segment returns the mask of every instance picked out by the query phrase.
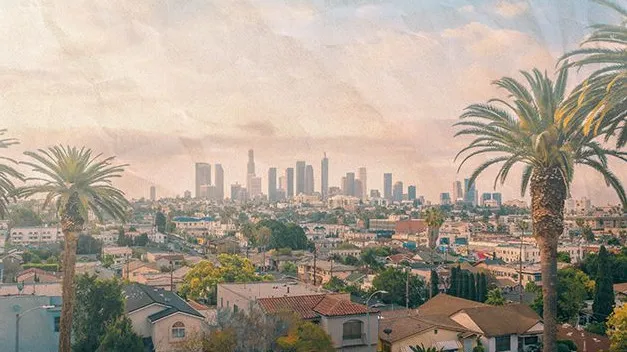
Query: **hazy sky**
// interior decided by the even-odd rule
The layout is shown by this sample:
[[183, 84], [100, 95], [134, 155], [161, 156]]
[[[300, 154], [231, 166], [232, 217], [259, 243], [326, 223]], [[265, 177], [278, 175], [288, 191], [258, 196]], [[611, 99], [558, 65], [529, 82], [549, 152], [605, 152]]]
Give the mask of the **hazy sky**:
[[[338, 185], [340, 176], [361, 166], [368, 167], [368, 188], [382, 188], [382, 172], [394, 172], [394, 179], [417, 185], [419, 194], [436, 201], [440, 192], [450, 192], [452, 182], [472, 172], [469, 166], [458, 175], [452, 158], [467, 140], [453, 139], [453, 124], [466, 104], [484, 101], [500, 93], [489, 85], [492, 80], [534, 67], [554, 71], [555, 58], [578, 45], [592, 22], [618, 22], [608, 10], [585, 0], [502, 1], [408, 0], [116, 0], [88, 1], [4, 0], [0, 6], [0, 125], [23, 143], [7, 152], [13, 157], [25, 150], [61, 143], [86, 145], [132, 165], [119, 185], [133, 197], [148, 196], [149, 185], [156, 184], [159, 196], [182, 194], [185, 189], [193, 190], [193, 162], [223, 163], [227, 184], [245, 181], [247, 148], [255, 149], [258, 173], [265, 178], [268, 167], [290, 168], [300, 159], [314, 165], [318, 190], [321, 154], [326, 151], [330, 159], [331, 185]], [[601, 204], [618, 202], [600, 178], [578, 169], [573, 190], [575, 196], [588, 196]], [[501, 190], [507, 199], [519, 197], [519, 172]], [[478, 181], [479, 192], [492, 191], [492, 179], [486, 176]], [[614, 170], [626, 181], [627, 167], [624, 163]]]

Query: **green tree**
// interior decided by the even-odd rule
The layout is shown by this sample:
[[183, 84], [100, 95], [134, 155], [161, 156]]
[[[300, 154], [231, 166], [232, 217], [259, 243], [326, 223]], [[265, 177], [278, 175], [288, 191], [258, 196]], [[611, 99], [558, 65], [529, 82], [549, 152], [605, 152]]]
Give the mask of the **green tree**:
[[339, 278], [334, 276], [329, 281], [324, 284], [323, 283], [323, 288], [330, 291], [335, 292], [346, 292], [346, 287], [347, 285], [345, 281]]
[[439, 292], [439, 278], [437, 273], [435, 270], [431, 270], [430, 282], [431, 288], [431, 297], [432, 297], [436, 296]]
[[567, 252], [562, 251], [557, 253], [557, 261], [560, 262], [565, 263], [569, 263], [571, 262], [571, 258], [568, 252]]
[[74, 308], [74, 279], [78, 234], [82, 233], [90, 212], [100, 220], [105, 216], [118, 220], [125, 220], [129, 204], [122, 192], [111, 184], [113, 179], [121, 177], [126, 165], [112, 165], [114, 157], [102, 159], [98, 156], [93, 156], [91, 149], [59, 146], [55, 146], [47, 149], [24, 153], [33, 161], [22, 162], [26, 165], [32, 167], [33, 172], [40, 176], [32, 179], [44, 183], [37, 185], [21, 187], [18, 194], [23, 197], [45, 194], [44, 208], [51, 203], [55, 204], [60, 221], [65, 246], [63, 263], [62, 306], [60, 325], [59, 352], [69, 352], [71, 347], [71, 331]]
[[595, 240], [595, 236], [590, 226], [586, 225], [583, 228], [583, 232], [582, 234], [586, 241], [590, 243], [594, 242]]
[[145, 247], [149, 242], [148, 234], [144, 233], [138, 236], [133, 240], [133, 244], [136, 246]]
[[459, 280], [460, 268], [458, 267], [452, 267], [451, 269], [450, 284], [447, 294], [455, 296], [459, 296], [459, 287], [460, 289]]
[[104, 280], [98, 279], [95, 275], [91, 276], [86, 274], [77, 276], [76, 285], [76, 299], [73, 324], [73, 343], [72, 350], [75, 352], [87, 352], [96, 351], [100, 345], [100, 341], [104, 336], [106, 326], [115, 322], [124, 312], [124, 302], [122, 294], [122, 286], [120, 281], [114, 280]]
[[392, 303], [404, 306], [406, 297], [406, 283], [409, 274], [409, 306], [412, 308], [416, 307], [424, 302], [421, 292], [425, 292], [425, 285], [423, 281], [420, 277], [396, 268], [387, 268], [378, 274], [373, 281], [373, 286], [375, 290], [386, 290], [388, 293], [381, 296], [382, 301], [386, 303]]
[[469, 297], [468, 299], [476, 301], [477, 299], [477, 290], [475, 276], [473, 273], [469, 273], [468, 278], [469, 282], [468, 287], [469, 285]]
[[573, 181], [575, 164], [587, 166], [601, 174], [608, 185], [614, 188], [624, 207], [627, 207], [627, 197], [618, 177], [611, 172], [608, 165], [607, 157], [615, 157], [621, 160], [627, 160], [626, 153], [606, 148], [599, 143], [599, 136], [593, 133], [585, 134], [582, 127], [583, 121], [592, 108], [580, 107], [567, 116], [565, 98], [568, 70], [561, 66], [555, 81], [535, 68], [532, 72], [522, 72], [530, 89], [512, 78], [506, 77], [496, 81], [495, 85], [505, 89], [509, 95], [508, 101], [493, 98], [488, 104], [475, 104], [466, 108], [458, 125], [464, 127], [455, 136], [468, 135], [476, 137], [468, 146], [462, 149], [458, 155], [467, 155], [460, 164], [460, 168], [470, 159], [476, 156], [490, 154], [495, 157], [481, 163], [470, 176], [469, 184], [474, 184], [478, 176], [491, 166], [503, 163], [494, 182], [504, 184], [513, 165], [523, 164], [521, 192], [523, 195], [529, 185], [531, 193], [531, 207], [533, 231], [541, 253], [541, 263], [544, 310], [543, 351], [548, 352], [556, 351], [557, 313], [557, 293], [555, 289], [557, 276], [557, 251], [558, 239], [564, 229], [564, 205], [569, 184]]
[[9, 223], [11, 227], [32, 226], [40, 226], [43, 222], [39, 214], [29, 207], [17, 206], [11, 209], [8, 215]]
[[299, 321], [289, 329], [287, 336], [281, 337], [277, 339], [278, 350], [286, 352], [308, 352], [313, 351], [328, 352], [332, 352], [336, 351], [330, 337], [320, 326], [310, 322], [304, 321]]
[[[260, 242], [262, 246], [266, 240], [263, 238], [256, 238], [262, 235], [267, 237], [267, 248], [275, 249], [284, 248], [290, 248], [294, 250], [299, 249], [306, 249], [308, 244], [307, 238], [302, 228], [296, 224], [292, 223], [285, 224], [281, 221], [267, 219], [269, 220], [262, 220], [257, 223], [255, 228], [257, 231], [253, 231], [255, 238], [254, 243]], [[264, 228], [270, 229], [268, 234], [268, 230], [259, 231]]]
[[156, 213], [155, 218], [155, 224], [157, 228], [157, 231], [161, 233], [166, 233], [166, 228], [167, 220], [165, 216], [162, 212], [160, 212], [160, 211]]
[[468, 297], [468, 286], [467, 271], [465, 270], [461, 270], [460, 273], [459, 277], [460, 285], [460, 290], [459, 288], [460, 293], [459, 297], [467, 299]]
[[614, 309], [607, 322], [607, 335], [609, 336], [611, 344], [610, 347], [610, 351], [613, 352], [627, 351], [627, 305], [623, 305], [622, 307], [617, 307]]
[[282, 266], [281, 271], [283, 273], [295, 275], [297, 272], [297, 266], [295, 263], [291, 262], [287, 262]]
[[422, 345], [410, 346], [409, 347], [412, 352], [441, 352], [444, 350], [442, 349], [439, 350], [435, 347], [425, 347], [424, 344], [420, 344]]
[[[15, 198], [14, 194], [16, 189], [15, 187], [14, 180], [22, 180], [24, 179], [23, 175], [12, 166], [6, 164], [0, 163], [0, 219], [4, 219], [8, 211], [8, 203]], [[7, 129], [0, 129], [0, 149], [5, 149], [11, 146], [19, 143], [17, 139], [3, 137], [6, 133]], [[0, 156], [0, 160], [7, 161], [12, 164], [16, 164], [13, 160]]]
[[[557, 318], [559, 322], [568, 322], [573, 323], [576, 319], [579, 312], [584, 306], [584, 301], [590, 297], [594, 289], [594, 284], [590, 279], [583, 271], [570, 267], [558, 270], [558, 282], [557, 286], [558, 298], [558, 307]], [[529, 283], [525, 289], [530, 292], [533, 292], [537, 294], [531, 306], [538, 314], [542, 315], [543, 311], [543, 304], [542, 289], [533, 283]]]
[[104, 335], [96, 352], [144, 352], [144, 347], [142, 338], [133, 331], [132, 322], [128, 317], [122, 315], [114, 322], [106, 327], [105, 335]]
[[601, 246], [598, 257], [598, 266], [596, 280], [593, 308], [594, 318], [600, 322], [604, 322], [611, 313], [613, 309], [615, 299], [612, 281], [610, 261], [609, 262], [608, 253], [605, 246]]
[[491, 305], [500, 306], [498, 305], [503, 305], [505, 304], [505, 300], [500, 289], [496, 288], [489, 291], [488, 292], [487, 297], [485, 303]]
[[433, 251], [436, 246], [436, 242], [439, 235], [439, 230], [443, 223], [444, 223], [445, 217], [444, 213], [440, 209], [439, 207], [431, 207], [424, 211], [423, 216], [424, 220], [428, 227], [428, 242], [429, 248]]
[[97, 254], [101, 253], [102, 249], [102, 242], [89, 235], [80, 234], [78, 238], [77, 249], [77, 254]]
[[484, 302], [487, 298], [488, 290], [488, 286], [487, 277], [485, 273], [481, 273], [479, 274], [478, 285], [478, 294], [477, 300], [480, 302]]

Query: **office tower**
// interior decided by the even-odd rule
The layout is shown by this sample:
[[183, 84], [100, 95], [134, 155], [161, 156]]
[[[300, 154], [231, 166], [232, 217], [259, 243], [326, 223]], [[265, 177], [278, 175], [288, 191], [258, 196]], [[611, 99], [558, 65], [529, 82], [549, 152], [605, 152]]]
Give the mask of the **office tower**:
[[248, 174], [256, 175], [255, 174], [255, 167], [254, 156], [254, 152], [251, 148], [248, 152], [247, 175]]
[[392, 200], [392, 174], [390, 173], [384, 173], [384, 198], [388, 200]]
[[399, 181], [395, 183], [393, 187], [392, 194], [393, 201], [397, 202], [401, 202], [403, 199], [403, 183], [400, 181]]
[[493, 199], [492, 198], [492, 194], [490, 193], [484, 193], [481, 195], [480, 204], [482, 206], [484, 206], [485, 205], [485, 201]]
[[367, 196], [367, 171], [365, 167], [362, 167], [358, 169], [358, 177], [361, 184], [361, 186], [360, 190], [361, 196], [360, 198], [366, 198]]
[[154, 202], [156, 199], [156, 188], [154, 185], [150, 187], [150, 200]]
[[333, 187], [329, 187], [329, 195], [327, 196], [331, 197], [344, 194], [343, 193], [343, 190], [339, 187], [331, 186]]
[[346, 195], [347, 194], [347, 190], [348, 188], [346, 182], [346, 176], [344, 176], [341, 178], [340, 187], [341, 193], [342, 195]]
[[314, 192], [314, 173], [313, 166], [311, 165], [306, 165], [305, 172], [305, 184], [304, 193], [308, 195], [312, 195]]
[[464, 199], [464, 194], [461, 182], [460, 181], [457, 181], [453, 182], [453, 190], [452, 194], [453, 196], [452, 201], [455, 202], [463, 201]]
[[223, 168], [221, 164], [215, 164], [215, 177], [216, 197], [215, 195], [216, 200], [220, 201], [224, 200], [224, 172]]
[[295, 176], [296, 177], [295, 182], [295, 195], [298, 195], [305, 192], [305, 175], [306, 163], [303, 161], [297, 161], [296, 163]]
[[251, 188], [247, 189], [249, 198], [257, 198], [261, 196], [262, 194], [262, 181], [261, 177], [260, 177], [255, 176], [250, 178], [250, 187]]
[[408, 200], [415, 200], [416, 198], [416, 186], [412, 185], [411, 185], [409, 186], [408, 187]]
[[210, 200], [214, 201], [218, 201], [219, 196], [219, 192], [217, 186], [213, 185], [207, 187], [207, 198]]
[[370, 198], [380, 198], [381, 195], [380, 194], [379, 190], [373, 189], [370, 192]]
[[362, 193], [363, 190], [361, 182], [358, 178], [354, 182], [354, 192], [353, 196], [354, 196], [361, 199], [365, 199], [365, 195], [364, 197]]
[[449, 193], [441, 193], [440, 196], [440, 204], [443, 205], [450, 205], [451, 203], [451, 198]]
[[477, 204], [477, 199], [476, 195], [477, 191], [475, 187], [475, 183], [474, 182], [471, 186], [470, 181], [470, 179], [466, 178], [468, 179], [464, 179], [464, 202], [470, 205], [476, 206]]
[[285, 175], [278, 177], [278, 189], [284, 191], [282, 192], [287, 193], [287, 179]]
[[498, 192], [494, 193], [492, 193], [492, 199], [496, 201], [497, 205], [500, 206], [502, 205], [502, 194]]
[[205, 185], [206, 186], [211, 184], [211, 165], [207, 163], [195, 163], [195, 198], [201, 198], [206, 197], [206, 193], [204, 196], [201, 191], [201, 186]]
[[188, 199], [191, 198], [191, 191], [187, 190], [185, 190], [184, 193], [184, 198]]
[[328, 186], [329, 168], [329, 161], [327, 157], [325, 152], [323, 158], [321, 162], [321, 194], [323, 199], [326, 199], [328, 196], [328, 192], [329, 184]]
[[242, 188], [240, 184], [238, 183], [236, 183], [231, 185], [231, 200], [234, 201], [238, 200], [238, 197]]
[[273, 167], [268, 169], [268, 199], [271, 203], [277, 200], [277, 169]]
[[355, 173], [353, 172], [347, 172], [345, 177], [346, 179], [345, 184], [346, 186], [344, 195], [353, 196], [355, 195]]
[[286, 192], [287, 198], [290, 198], [294, 196], [294, 168], [287, 168], [286, 171], [287, 187]]

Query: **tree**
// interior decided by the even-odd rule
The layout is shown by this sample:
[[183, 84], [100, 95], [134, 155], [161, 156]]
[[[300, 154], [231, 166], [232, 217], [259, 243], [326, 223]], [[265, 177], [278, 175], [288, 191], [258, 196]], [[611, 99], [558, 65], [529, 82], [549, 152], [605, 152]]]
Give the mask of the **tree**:
[[448, 292], [449, 295], [458, 296], [459, 296], [459, 288], [460, 288], [459, 284], [460, 268], [458, 267], [452, 267], [451, 270], [450, 284]]
[[627, 351], [627, 305], [623, 305], [622, 307], [617, 307], [615, 308], [607, 321], [607, 335], [609, 336], [611, 344], [610, 347], [610, 351], [613, 352]]
[[[557, 316], [558, 322], [575, 322], [580, 310], [584, 307], [584, 301], [592, 295], [594, 288], [594, 284], [586, 274], [580, 270], [570, 267], [558, 270], [557, 297], [558, 295]], [[541, 315], [543, 314], [543, 304], [542, 289], [533, 283], [529, 283], [525, 289], [530, 292], [536, 293], [536, 297], [531, 305], [532, 308]]]
[[[267, 242], [267, 247], [273, 249], [286, 248], [290, 248], [294, 250], [299, 249], [306, 249], [308, 244], [307, 238], [302, 228], [296, 224], [292, 223], [285, 224], [282, 222], [275, 220], [261, 220], [256, 225], [255, 229], [253, 232], [255, 238], [252, 242], [258, 245], [257, 242], [261, 243], [261, 245], [265, 245]], [[266, 228], [269, 230], [260, 230]], [[263, 238], [267, 236], [267, 240]]]
[[428, 243], [430, 250], [434, 250], [436, 246], [436, 242], [439, 235], [439, 230], [443, 223], [444, 223], [445, 217], [444, 213], [440, 209], [439, 207], [431, 207], [424, 211], [423, 217], [428, 227], [428, 236], [429, 234]]
[[478, 176], [491, 166], [503, 163], [494, 182], [504, 184], [513, 165], [523, 164], [521, 194], [525, 194], [528, 186], [531, 192], [531, 208], [533, 232], [541, 252], [541, 267], [544, 308], [543, 351], [548, 352], [556, 351], [557, 317], [557, 293], [555, 289], [557, 276], [557, 251], [558, 239], [564, 229], [564, 206], [568, 188], [574, 176], [574, 166], [578, 164], [592, 168], [603, 176], [607, 184], [615, 190], [624, 207], [627, 207], [627, 197], [618, 177], [609, 170], [607, 157], [615, 157], [621, 160], [627, 160], [626, 153], [604, 147], [597, 140], [598, 135], [584, 132], [582, 127], [584, 119], [592, 108], [580, 107], [567, 116], [565, 98], [568, 71], [565, 67], [561, 67], [554, 83], [548, 76], [535, 69], [531, 72], [521, 72], [531, 89], [511, 78], [506, 77], [496, 81], [495, 85], [505, 89], [509, 94], [508, 101], [493, 98], [488, 104], [473, 104], [466, 108], [457, 125], [464, 127], [455, 136], [468, 135], [476, 137], [469, 145], [461, 150], [457, 156], [466, 155], [459, 167], [463, 166], [468, 159], [488, 153], [496, 156], [479, 165], [468, 180], [470, 185], [474, 184]]
[[157, 231], [161, 233], [166, 233], [166, 228], [167, 220], [165, 216], [162, 212], [160, 212], [160, 211], [156, 213], [155, 218], [155, 224], [157, 228]]
[[473, 273], [469, 273], [468, 278], [469, 282], [468, 287], [469, 285], [469, 295], [468, 299], [476, 301], [477, 299], [477, 289], [475, 280], [475, 276]]
[[605, 134], [607, 139], [618, 132], [616, 143], [617, 148], [623, 147], [627, 142], [627, 96], [625, 92], [627, 85], [627, 68], [625, 64], [627, 60], [627, 21], [627, 8], [621, 6], [616, 2], [609, 0], [594, 0], [597, 2], [616, 11], [622, 19], [619, 25], [599, 24], [592, 25], [593, 31], [581, 44], [582, 48], [567, 53], [560, 60], [575, 59], [571, 62], [565, 61], [565, 66], [579, 69], [586, 66], [592, 65], [596, 70], [585, 80], [575, 88], [564, 109], [568, 117], [575, 115], [584, 108], [586, 112], [581, 118], [584, 125], [584, 132], [588, 134]]
[[490, 290], [487, 295], [487, 298], [485, 302], [486, 304], [498, 306], [503, 305], [505, 304], [505, 300], [500, 289], [497, 288]]
[[436, 296], [439, 292], [439, 280], [437, 272], [435, 270], [431, 270], [430, 285], [431, 283], [431, 297], [432, 297]]
[[420, 344], [422, 345], [410, 346], [409, 347], [412, 352], [441, 352], [444, 350], [440, 349], [439, 351], [436, 347], [425, 347], [424, 344]]
[[[406, 286], [408, 275], [408, 273], [396, 268], [387, 268], [378, 274], [373, 281], [373, 287], [377, 290], [386, 290], [388, 293], [381, 296], [382, 301], [386, 303], [392, 303], [404, 306], [406, 297]], [[411, 308], [416, 307], [424, 302], [421, 292], [425, 292], [425, 286], [423, 281], [417, 275], [409, 274], [409, 307]]]
[[586, 241], [590, 243], [594, 242], [595, 240], [595, 236], [590, 226], [586, 225], [583, 228], [583, 232], [582, 234]]
[[562, 251], [557, 253], [557, 261], [560, 262], [565, 263], [569, 263], [571, 262], [571, 258], [568, 252], [567, 252]]
[[69, 352], [71, 344], [71, 331], [74, 308], [74, 279], [78, 234], [82, 233], [90, 211], [101, 221], [105, 215], [113, 219], [124, 220], [129, 206], [123, 192], [111, 185], [113, 179], [121, 177], [126, 165], [113, 165], [113, 157], [103, 159], [99, 156], [93, 156], [91, 149], [72, 147], [57, 146], [46, 149], [41, 149], [36, 152], [24, 152], [32, 161], [22, 162], [31, 167], [34, 173], [40, 176], [31, 179], [44, 183], [37, 185], [21, 187], [18, 194], [23, 197], [45, 194], [44, 208], [54, 202], [59, 218], [64, 239], [63, 279], [62, 288], [62, 308], [60, 324], [59, 352]]
[[487, 277], [485, 273], [479, 273], [479, 276], [477, 282], [478, 286], [477, 291], [477, 301], [481, 302], [485, 302], [486, 298], [487, 300], [488, 288]]
[[121, 315], [114, 323], [107, 325], [105, 334], [100, 343], [100, 345], [96, 352], [144, 352], [144, 347], [142, 338], [133, 331], [132, 322], [128, 317]]
[[346, 292], [345, 290], [347, 285], [345, 281], [337, 277], [333, 276], [329, 281], [324, 284], [323, 283], [323, 288], [330, 291], [335, 292]]
[[468, 297], [468, 286], [467, 271], [465, 270], [461, 270], [459, 274], [460, 287], [459, 291], [460, 291], [459, 297], [467, 299]]
[[[12, 180], [23, 180], [24, 176], [11, 166], [0, 163], [0, 219], [4, 219], [8, 211], [7, 207], [10, 201], [14, 199], [16, 188]], [[3, 138], [7, 130], [5, 129], [0, 129], [0, 149], [5, 149], [11, 146], [19, 143], [17, 139], [13, 138]], [[4, 157], [0, 157], [0, 160], [7, 161], [13, 164], [16, 164], [14, 160]]]
[[10, 227], [33, 226], [40, 226], [43, 222], [39, 214], [29, 207], [17, 206], [12, 208], [8, 215]]
[[124, 302], [122, 294], [122, 283], [116, 280], [104, 280], [98, 279], [95, 275], [91, 276], [86, 274], [77, 276], [76, 285], [76, 299], [73, 326], [73, 344], [72, 348], [73, 352], [87, 352], [96, 351], [100, 344], [100, 340], [104, 337], [106, 326], [114, 323], [124, 312]]
[[611, 268], [608, 256], [608, 253], [605, 246], [601, 246], [599, 251], [598, 260], [598, 267], [597, 271], [593, 308], [594, 318], [599, 322], [604, 322], [611, 313], [613, 309], [615, 299], [614, 295], [611, 272]]
[[330, 337], [320, 326], [310, 322], [304, 321], [299, 321], [289, 328], [287, 336], [277, 338], [277, 344], [279, 348], [279, 351], [292, 352], [307, 352], [311, 351], [330, 352], [336, 351]]
[[102, 242], [94, 238], [93, 236], [81, 234], [78, 238], [77, 249], [77, 254], [98, 254], [102, 252]]
[[287, 262], [282, 266], [281, 271], [282, 273], [291, 274], [295, 275], [297, 272], [297, 266], [295, 263], [291, 262]]
[[133, 240], [133, 244], [136, 246], [145, 247], [149, 242], [148, 234], [144, 233], [138, 236]]

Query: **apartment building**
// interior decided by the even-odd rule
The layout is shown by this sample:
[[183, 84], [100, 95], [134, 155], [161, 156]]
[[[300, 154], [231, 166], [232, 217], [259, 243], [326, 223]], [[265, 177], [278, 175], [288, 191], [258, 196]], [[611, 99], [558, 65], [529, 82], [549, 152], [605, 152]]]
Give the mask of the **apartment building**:
[[59, 227], [53, 227], [42, 226], [38, 227], [17, 227], [10, 230], [9, 235], [9, 241], [15, 245], [37, 245], [53, 243], [63, 240], [63, 236]]

